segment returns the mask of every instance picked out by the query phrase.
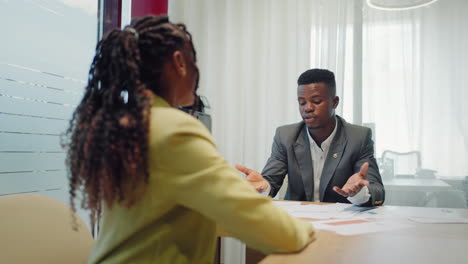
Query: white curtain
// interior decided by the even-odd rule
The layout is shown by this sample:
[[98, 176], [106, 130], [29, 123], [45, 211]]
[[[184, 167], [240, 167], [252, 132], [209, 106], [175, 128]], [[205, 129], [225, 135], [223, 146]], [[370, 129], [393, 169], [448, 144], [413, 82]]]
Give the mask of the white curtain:
[[349, 19], [351, 2], [338, 0], [298, 0], [292, 1], [270, 0], [241, 0], [235, 1], [201, 0], [196, 1], [180, 0], [169, 0], [169, 16], [172, 21], [185, 23], [193, 36], [198, 55], [201, 74], [200, 93], [208, 98], [211, 105], [211, 113], [213, 120], [213, 133], [220, 151], [229, 162], [243, 164], [256, 170], [262, 170], [270, 153], [272, 141], [276, 127], [300, 121], [297, 103], [297, 78], [305, 70], [316, 67], [327, 68], [335, 72], [337, 78], [339, 95], [341, 95], [344, 72], [344, 49], [346, 38], [346, 24]]
[[364, 43], [363, 76], [364, 83], [363, 118], [364, 122], [374, 122], [376, 126], [376, 144], [378, 153], [388, 149], [402, 152], [416, 150], [421, 151], [422, 167], [436, 170], [439, 177], [462, 177], [468, 175], [468, 108], [465, 104], [468, 100], [468, 15], [468, 1], [460, 0], [441, 0], [425, 8], [402, 11], [385, 11], [364, 7]]

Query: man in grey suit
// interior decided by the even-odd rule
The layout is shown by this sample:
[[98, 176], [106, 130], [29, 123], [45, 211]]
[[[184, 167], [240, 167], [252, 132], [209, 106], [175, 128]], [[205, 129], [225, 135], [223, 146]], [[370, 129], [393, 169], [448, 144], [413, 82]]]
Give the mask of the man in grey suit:
[[266, 193], [273, 197], [276, 195], [283, 183], [284, 178], [287, 174], [289, 182], [285, 200], [352, 203], [363, 206], [371, 206], [383, 204], [385, 192], [373, 152], [373, 144], [370, 128], [350, 124], [334, 113], [340, 99], [336, 94], [336, 87], [334, 74], [330, 71], [322, 69], [311, 69], [299, 75], [297, 88], [299, 108], [303, 121], [277, 128], [273, 143], [271, 156], [261, 174], [245, 167], [236, 164], [237, 169], [246, 174], [246, 178], [259, 192]]

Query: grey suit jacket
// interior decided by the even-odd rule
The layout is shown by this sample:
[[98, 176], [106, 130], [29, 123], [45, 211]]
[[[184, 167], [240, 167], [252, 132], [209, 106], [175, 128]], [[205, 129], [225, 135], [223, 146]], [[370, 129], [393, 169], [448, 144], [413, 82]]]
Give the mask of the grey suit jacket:
[[[367, 179], [370, 183], [368, 187], [372, 198], [363, 206], [381, 205], [385, 197], [385, 193], [381, 178], [374, 155], [373, 143], [370, 128], [350, 124], [337, 115], [337, 130], [329, 150], [323, 169], [320, 182], [320, 202], [333, 202], [350, 203], [346, 198], [333, 191], [333, 186], [343, 187], [350, 176], [359, 171], [364, 162], [369, 162], [369, 167], [367, 174]], [[271, 186], [270, 196], [275, 196], [284, 182], [284, 178], [287, 174], [289, 182], [285, 200], [312, 201], [314, 188], [314, 179], [309, 141], [304, 121], [298, 123], [279, 127], [276, 131], [272, 148], [272, 153], [261, 173]]]

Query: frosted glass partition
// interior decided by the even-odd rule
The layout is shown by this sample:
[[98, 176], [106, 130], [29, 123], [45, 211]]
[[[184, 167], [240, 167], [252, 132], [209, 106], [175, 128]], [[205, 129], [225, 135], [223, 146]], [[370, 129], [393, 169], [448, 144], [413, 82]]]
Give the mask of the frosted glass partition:
[[[17, 1], [0, 1], [0, 20], [2, 25], [2, 40], [0, 44], [0, 195], [20, 193], [37, 193], [55, 198], [68, 204], [68, 188], [64, 162], [65, 153], [60, 146], [60, 136], [66, 129], [72, 113], [81, 98], [87, 78], [87, 74], [97, 40], [97, 1], [38, 0], [34, 1], [15, 0]], [[87, 221], [87, 215], [81, 210], [79, 214]]]

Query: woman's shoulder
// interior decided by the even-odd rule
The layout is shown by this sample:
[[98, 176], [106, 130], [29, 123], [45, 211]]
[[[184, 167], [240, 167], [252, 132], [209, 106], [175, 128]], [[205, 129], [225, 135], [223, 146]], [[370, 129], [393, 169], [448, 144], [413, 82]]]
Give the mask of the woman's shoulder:
[[150, 122], [150, 134], [162, 139], [169, 137], [175, 134], [180, 134], [180, 133], [204, 136], [211, 137], [209, 132], [203, 124], [198, 120], [194, 117], [178, 109], [171, 107], [152, 107], [151, 111]]

